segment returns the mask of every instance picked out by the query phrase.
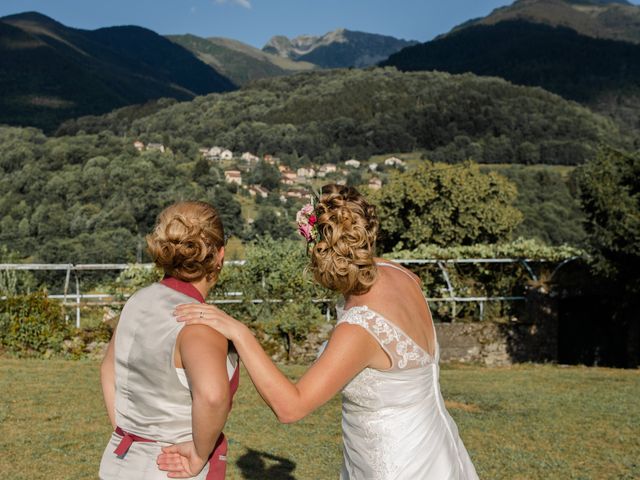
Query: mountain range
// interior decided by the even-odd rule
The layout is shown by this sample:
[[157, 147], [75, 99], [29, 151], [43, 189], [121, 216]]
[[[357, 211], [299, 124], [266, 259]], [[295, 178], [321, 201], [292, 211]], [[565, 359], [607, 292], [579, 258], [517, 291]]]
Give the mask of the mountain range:
[[418, 42], [398, 39], [393, 37], [342, 29], [338, 29], [321, 36], [302, 35], [291, 39], [284, 36], [273, 36], [263, 48], [263, 51], [284, 58], [309, 62], [324, 68], [368, 67], [376, 64], [405, 47], [417, 44]]
[[41, 14], [32, 12], [0, 18], [0, 123], [37, 126], [46, 129], [54, 128], [62, 120], [82, 115], [105, 113], [115, 108], [163, 97], [172, 97], [183, 101], [205, 93], [230, 91], [236, 88], [232, 82], [198, 59], [189, 51], [150, 30], [134, 26], [103, 28], [91, 31], [71, 28]]
[[120, 107], [119, 114], [131, 118], [156, 109], [155, 100], [166, 97], [184, 101], [203, 94], [230, 91], [261, 79], [332, 68], [367, 67], [377, 63], [407, 71], [433, 70], [501, 77], [517, 84], [540, 87], [582, 104], [617, 121], [631, 131], [640, 132], [640, 8], [624, 0], [517, 0], [512, 5], [496, 9], [484, 18], [473, 19], [430, 41], [422, 44], [386, 36], [340, 29], [319, 36], [273, 37], [261, 50], [232, 39], [189, 35], [161, 36], [150, 30], [134, 26], [109, 27], [91, 31], [67, 27], [48, 17], [32, 12], [0, 18], [0, 123], [36, 126], [52, 132], [65, 120], [87, 115], [100, 115]]
[[[384, 36], [340, 29], [320, 37], [306, 37], [304, 42], [299, 38], [290, 41], [284, 37], [275, 37], [261, 50], [235, 40], [215, 37], [203, 38], [192, 35], [175, 35], [164, 37], [150, 30], [135, 26], [109, 27], [91, 31], [68, 27], [38, 12], [28, 12], [0, 18], [0, 123], [35, 126], [50, 132], [65, 120], [87, 115], [99, 115], [128, 105], [141, 104], [164, 97], [185, 100], [204, 94], [230, 91], [257, 79], [286, 75], [320, 68], [368, 66], [386, 58], [391, 53], [413, 43]], [[275, 44], [291, 46], [275, 49]]]

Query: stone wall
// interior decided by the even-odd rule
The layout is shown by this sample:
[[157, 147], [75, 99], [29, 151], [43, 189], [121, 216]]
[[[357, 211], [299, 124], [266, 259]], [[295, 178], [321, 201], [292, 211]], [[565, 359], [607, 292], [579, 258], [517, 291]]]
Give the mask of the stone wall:
[[[441, 362], [453, 361], [482, 363], [488, 365], [507, 365], [519, 362], [553, 362], [558, 360], [558, 315], [557, 300], [543, 290], [530, 289], [520, 318], [513, 318], [507, 322], [498, 322], [489, 320], [470, 322], [448, 323], [436, 323], [436, 329], [441, 351]], [[332, 328], [332, 324], [327, 323], [317, 332], [311, 334], [306, 340], [294, 343], [289, 355], [283, 338], [270, 336], [262, 332], [255, 332], [259, 340], [270, 356], [277, 361], [289, 361], [295, 363], [310, 363], [315, 360], [323, 342], [329, 338]]]
[[528, 292], [524, 311], [520, 318], [514, 318], [508, 322], [495, 322], [489, 321], [466, 323], [437, 323], [436, 329], [441, 349], [441, 361], [479, 362], [489, 365], [506, 365], [518, 362], [552, 362], [558, 359], [558, 310], [555, 298], [543, 291], [533, 289]]

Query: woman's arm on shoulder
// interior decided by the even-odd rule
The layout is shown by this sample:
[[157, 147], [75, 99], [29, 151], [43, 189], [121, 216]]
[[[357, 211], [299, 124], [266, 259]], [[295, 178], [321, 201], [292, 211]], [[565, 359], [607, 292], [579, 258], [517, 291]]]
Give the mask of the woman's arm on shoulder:
[[116, 429], [115, 410], [115, 346], [116, 328], [113, 333], [101, 364], [100, 373], [101, 384], [105, 406], [111, 423], [113, 428]]
[[341, 324], [335, 328], [325, 350], [320, 357], [308, 370], [297, 383], [291, 382], [274, 364], [264, 351], [249, 329], [245, 327], [234, 341], [237, 350], [257, 390], [282, 423], [291, 423], [301, 419], [328, 401], [344, 387], [352, 378], [369, 365], [379, 350], [377, 342], [361, 327], [345, 324]]
[[192, 393], [192, 423], [193, 439], [196, 451], [201, 459], [206, 460], [213, 449], [226, 421], [230, 406], [230, 389], [226, 363], [227, 358], [228, 342], [222, 335], [212, 329], [197, 325], [184, 327], [178, 338], [177, 345], [181, 362], [185, 370]]

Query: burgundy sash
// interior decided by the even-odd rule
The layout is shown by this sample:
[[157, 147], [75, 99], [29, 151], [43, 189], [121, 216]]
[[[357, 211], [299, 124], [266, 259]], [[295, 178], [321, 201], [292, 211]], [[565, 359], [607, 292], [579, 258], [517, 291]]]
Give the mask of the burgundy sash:
[[[208, 460], [209, 470], [205, 480], [224, 480], [226, 472], [228, 443], [226, 436], [222, 432], [217, 440], [213, 451]], [[184, 282], [169, 276], [165, 276], [161, 283], [168, 287], [178, 291], [193, 298], [202, 304], [205, 301], [200, 292], [190, 283]], [[115, 433], [123, 437], [114, 452], [120, 458], [124, 458], [132, 444], [135, 442], [148, 442], [155, 443], [156, 440], [147, 439], [124, 431], [120, 427], [116, 427]], [[233, 402], [233, 397], [237, 390], [239, 385], [240, 369], [238, 363], [230, 381], [230, 410]]]

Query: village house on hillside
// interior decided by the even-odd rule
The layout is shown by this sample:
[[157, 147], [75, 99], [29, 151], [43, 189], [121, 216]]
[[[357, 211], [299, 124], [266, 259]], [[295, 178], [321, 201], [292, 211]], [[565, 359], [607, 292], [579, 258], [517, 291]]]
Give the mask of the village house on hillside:
[[298, 178], [303, 180], [308, 178], [312, 178], [314, 177], [316, 173], [314, 169], [310, 167], [311, 168], [306, 168], [302, 167], [297, 169], [297, 176]]
[[360, 161], [359, 161], [355, 159], [350, 159], [346, 161], [345, 160], [345, 165], [354, 168], [359, 168], [360, 166]]
[[133, 144], [134, 148], [140, 152], [144, 151], [145, 145], [142, 141], [138, 140], [136, 140]]
[[151, 143], [147, 144], [146, 149], [148, 151], [158, 151], [162, 153], [166, 152], [165, 151], [165, 147], [163, 144], [159, 143]]
[[251, 185], [248, 189], [249, 194], [254, 197], [259, 196], [262, 198], [267, 198], [269, 193], [269, 190], [259, 185]]
[[384, 163], [385, 166], [402, 167], [403, 167], [407, 164], [404, 161], [396, 157], [390, 157], [385, 160]]
[[331, 173], [335, 173], [337, 169], [336, 165], [334, 164], [326, 163], [319, 167], [317, 174], [318, 177], [323, 178], [328, 174]]
[[244, 152], [241, 157], [242, 160], [248, 163], [255, 163], [259, 162], [260, 158], [257, 156], [249, 152]]
[[225, 181], [228, 183], [234, 183], [238, 185], [242, 185], [242, 175], [240, 171], [238, 170], [228, 170], [224, 172], [225, 176]]
[[373, 172], [376, 171], [377, 171], [378, 165], [377, 163], [373, 163], [369, 164], [369, 170]]
[[310, 193], [307, 189], [303, 188], [292, 188], [285, 192], [284, 196], [288, 198], [295, 198], [299, 199], [307, 197], [311, 194]]
[[381, 179], [375, 177], [370, 179], [368, 183], [368, 187], [373, 190], [377, 190], [381, 189], [382, 185], [382, 183]]
[[294, 185], [297, 180], [297, 175], [295, 172], [288, 170], [284, 170], [281, 175], [281, 183], [285, 185]]
[[223, 150], [222, 148], [217, 146], [214, 146], [209, 149], [205, 149], [207, 148], [201, 150], [202, 153], [204, 158], [211, 161], [219, 160], [221, 154]]
[[233, 159], [233, 152], [227, 149], [224, 149], [220, 154], [220, 159], [223, 160], [229, 160]]

